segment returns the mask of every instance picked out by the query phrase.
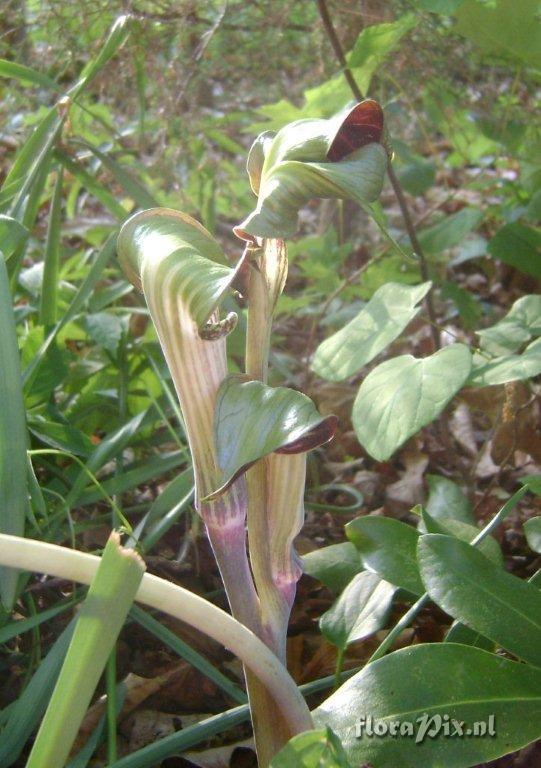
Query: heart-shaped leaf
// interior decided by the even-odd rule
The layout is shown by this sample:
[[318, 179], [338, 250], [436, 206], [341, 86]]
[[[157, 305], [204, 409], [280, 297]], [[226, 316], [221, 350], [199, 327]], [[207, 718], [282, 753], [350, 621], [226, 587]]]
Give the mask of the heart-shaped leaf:
[[477, 356], [474, 360], [474, 367], [468, 382], [473, 386], [483, 386], [496, 385], [519, 380], [524, 380], [535, 377], [541, 373], [541, 339], [535, 339], [520, 356], [515, 354], [497, 358], [488, 363]]
[[481, 348], [493, 355], [500, 356], [516, 352], [534, 336], [541, 335], [541, 296], [535, 295], [526, 295], [514, 302], [508, 313], [495, 325], [477, 332], [481, 342]]
[[407, 439], [417, 433], [421, 428], [435, 419], [466, 381], [471, 370], [471, 354], [467, 345], [453, 344], [424, 359], [417, 359], [409, 355], [400, 356], [380, 364], [364, 380], [357, 395], [353, 408], [352, 420], [358, 439], [369, 454], [379, 461], [387, 460]]
[[431, 288], [431, 282], [426, 282], [418, 286], [410, 286], [390, 282], [380, 287], [359, 314], [343, 328], [325, 341], [318, 347], [312, 365], [313, 370], [322, 378], [332, 381], [341, 381], [354, 374], [388, 346], [401, 333], [420, 310], [419, 303]]
[[455, 538], [437, 534], [430, 534], [420, 538], [418, 546], [418, 558], [421, 575], [427, 591], [433, 600], [451, 615], [470, 627], [493, 640], [518, 657], [541, 667], [541, 592], [534, 586], [506, 572], [492, 562], [480, 552]]
[[230, 483], [256, 461], [273, 452], [286, 453], [303, 453], [331, 440], [338, 422], [335, 416], [321, 417], [310, 397], [285, 387], [274, 388], [240, 375], [230, 375], [223, 381], [219, 390], [216, 404], [214, 425], [216, 453], [221, 475], [219, 486], [211, 496], [216, 496], [228, 487]]
[[[516, 750], [541, 736], [541, 670], [500, 657], [477, 648], [450, 643], [436, 643], [415, 646], [397, 651], [368, 665], [348, 681], [312, 713], [316, 726], [329, 726], [337, 733], [352, 764], [358, 766], [369, 764], [381, 768], [410, 768], [444, 766], [448, 768], [469, 768]], [[455, 732], [453, 721], [463, 729], [462, 737]], [[375, 727], [386, 734], [376, 736]], [[443, 722], [448, 722], [447, 735]]]

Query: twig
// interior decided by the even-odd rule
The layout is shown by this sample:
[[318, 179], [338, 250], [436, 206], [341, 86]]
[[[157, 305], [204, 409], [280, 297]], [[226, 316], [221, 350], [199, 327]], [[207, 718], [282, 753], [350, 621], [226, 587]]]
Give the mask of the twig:
[[[412, 248], [418, 257], [420, 270], [423, 281], [429, 280], [429, 274], [426, 257], [419, 242], [408, 205], [402, 187], [389, 160], [387, 167], [387, 173], [397, 199]], [[359, 101], [363, 100], [364, 96], [358, 85], [348, 64], [342, 47], [337, 35], [325, 0], [317, 0], [317, 7], [328, 38], [336, 57], [342, 68], [342, 72], [355, 98]], [[441, 345], [440, 337], [436, 327], [437, 322], [435, 309], [430, 291], [425, 298], [426, 306], [428, 315], [431, 321], [431, 331], [435, 350], [439, 349]]]

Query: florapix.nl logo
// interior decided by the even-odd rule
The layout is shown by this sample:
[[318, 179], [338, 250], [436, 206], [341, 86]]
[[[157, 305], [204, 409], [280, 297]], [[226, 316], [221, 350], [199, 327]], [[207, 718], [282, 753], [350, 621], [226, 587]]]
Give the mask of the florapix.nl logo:
[[494, 715], [489, 715], [486, 719], [468, 723], [458, 720], [447, 714], [432, 714], [424, 713], [413, 720], [383, 719], [370, 716], [358, 718], [355, 724], [355, 738], [384, 738], [388, 737], [403, 738], [412, 738], [419, 744], [427, 739], [433, 739], [438, 737], [449, 738], [488, 738], [496, 736], [496, 724]]

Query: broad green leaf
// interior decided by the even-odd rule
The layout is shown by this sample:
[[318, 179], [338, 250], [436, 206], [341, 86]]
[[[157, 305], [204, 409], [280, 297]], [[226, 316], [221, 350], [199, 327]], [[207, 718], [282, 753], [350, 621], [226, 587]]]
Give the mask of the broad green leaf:
[[[468, 543], [472, 542], [479, 533], [479, 529], [473, 525], [469, 524], [457, 519], [440, 517], [436, 518], [432, 517], [425, 509], [422, 513], [423, 532], [436, 534], [451, 535], [462, 541]], [[495, 564], [501, 567], [503, 566], [503, 558], [500, 547], [494, 538], [487, 536], [477, 545], [477, 549]]]
[[221, 476], [216, 493], [222, 492], [231, 482], [256, 461], [273, 452], [290, 453], [302, 453], [326, 442], [332, 438], [336, 425], [336, 416], [323, 417], [318, 412], [312, 400], [303, 394], [285, 387], [270, 387], [241, 375], [230, 375], [223, 381], [216, 400], [214, 429], [216, 450]]
[[471, 366], [471, 354], [469, 348], [461, 344], [453, 344], [424, 359], [417, 359], [409, 355], [403, 355], [382, 363], [369, 373], [359, 389], [353, 408], [352, 420], [358, 439], [369, 454], [379, 461], [385, 461], [409, 438], [418, 432], [421, 428], [435, 419], [467, 380]]
[[530, 491], [536, 495], [541, 495], [541, 475], [530, 475], [523, 477], [520, 481], [522, 486], [527, 487], [529, 491]]
[[433, 600], [448, 613], [468, 626], [493, 640], [518, 657], [537, 666], [541, 665], [541, 593], [537, 588], [506, 572], [494, 564], [480, 552], [455, 538], [437, 534], [429, 534], [419, 539], [418, 550], [419, 567], [427, 591]]
[[[9, 280], [4, 259], [0, 251], [0, 451], [0, 532], [8, 534], [22, 536], [24, 533], [27, 504], [27, 439], [26, 418], [21, 385], [21, 367], [11, 293], [9, 289]], [[0, 597], [6, 609], [11, 610], [16, 597], [18, 573], [11, 569], [1, 568], [0, 573]]]
[[396, 167], [396, 173], [403, 188], [412, 195], [422, 195], [435, 183], [436, 175], [435, 165], [433, 161], [413, 153], [403, 145], [400, 149], [397, 146], [397, 142], [393, 141], [393, 147], [399, 156], [402, 162]]
[[511, 59], [516, 62], [541, 68], [541, 24], [539, 20], [539, 6], [537, 0], [521, 0], [519, 14], [514, 0], [499, 0], [490, 4], [478, 2], [477, 0], [465, 0], [457, 10], [455, 31], [472, 41], [485, 53]]
[[361, 560], [355, 546], [349, 542], [330, 545], [313, 551], [301, 557], [304, 572], [310, 576], [319, 580], [335, 593], [339, 593], [349, 584], [353, 577], [362, 570]]
[[292, 738], [271, 761], [270, 768], [351, 768], [346, 755], [339, 740], [329, 727], [321, 730], [307, 731]]
[[488, 251], [493, 257], [520, 270], [537, 278], [541, 277], [541, 232], [535, 229], [516, 222], [512, 222], [503, 226], [489, 242]]
[[[371, 663], [348, 681], [312, 713], [316, 726], [330, 726], [341, 740], [349, 760], [356, 766], [370, 764], [379, 768], [417, 768], [421, 767], [470, 768], [518, 749], [541, 736], [541, 671], [471, 647], [448, 643], [436, 643], [405, 648]], [[397, 724], [398, 735], [382, 737], [365, 735], [368, 723]], [[469, 728], [471, 737], [446, 737], [441, 725], [444, 715], [448, 716], [453, 736], [452, 720], [463, 723], [466, 734]], [[486, 726], [484, 738], [474, 738], [471, 732], [482, 721]], [[413, 735], [400, 737], [400, 724], [410, 723]], [[488, 736], [488, 722], [492, 715], [495, 735]], [[439, 732], [428, 735], [427, 730], [439, 726]], [[410, 728], [404, 725], [402, 733]]]
[[325, 638], [331, 643], [341, 649], [345, 649], [350, 643], [367, 638], [384, 627], [388, 620], [396, 587], [383, 580], [377, 574], [367, 571], [358, 574], [347, 586], [333, 606], [322, 615], [320, 621], [320, 629]]
[[365, 27], [361, 32], [353, 48], [348, 57], [348, 63], [350, 67], [355, 69], [355, 79], [360, 89], [364, 93], [368, 92], [372, 77], [389, 54], [395, 49], [402, 38], [418, 24], [419, 19], [412, 13], [401, 15], [395, 22], [376, 24]]
[[[155, 272], [157, 265], [161, 274], [166, 275], [170, 289], [183, 298], [193, 319], [201, 328], [218, 306], [235, 278], [235, 270], [228, 266], [219, 245], [199, 223], [185, 214], [167, 208], [154, 208], [134, 215], [123, 226], [119, 234], [117, 246], [119, 258], [125, 273], [133, 284], [139, 286], [145, 283], [145, 274], [151, 269]], [[160, 281], [159, 273], [155, 280]]]
[[457, 484], [447, 478], [442, 476], [429, 474], [427, 477], [429, 492], [429, 496], [426, 505], [426, 510], [432, 517], [445, 520], [452, 518], [472, 525], [475, 521], [472, 512], [472, 506], [468, 499]]
[[97, 345], [115, 354], [121, 339], [123, 330], [123, 324], [119, 317], [110, 313], [104, 312], [98, 312], [98, 313], [87, 315], [85, 319], [85, 324], [89, 335]]
[[417, 286], [411, 286], [395, 283], [388, 283], [379, 288], [369, 302], [351, 322], [320, 345], [316, 351], [312, 365], [313, 370], [321, 377], [333, 381], [341, 381], [354, 374], [381, 352], [401, 333], [421, 309], [418, 305], [430, 290], [431, 283], [427, 282]]
[[419, 239], [424, 250], [430, 253], [439, 253], [445, 250], [456, 246], [474, 229], [478, 226], [483, 217], [482, 211], [472, 208], [464, 208], [456, 213], [446, 217], [438, 223], [419, 232]]
[[414, 594], [423, 594], [425, 590], [419, 574], [416, 551], [419, 532], [411, 526], [391, 518], [371, 516], [361, 516], [347, 524], [345, 528], [347, 537], [356, 547], [365, 568], [376, 573], [383, 579]]
[[3, 253], [5, 259], [8, 260], [19, 246], [25, 243], [30, 234], [26, 227], [17, 220], [4, 214], [0, 214], [0, 252]]
[[525, 521], [524, 526], [524, 530], [529, 547], [535, 552], [541, 554], [541, 517], [534, 517]]
[[144, 561], [132, 550], [123, 549], [120, 545], [120, 536], [114, 532], [107, 543], [98, 568], [78, 616], [78, 620], [58, 679], [27, 763], [27, 768], [63, 768], [100, 678], [140, 585], [145, 569]]
[[485, 350], [492, 355], [501, 356], [516, 352], [534, 336], [541, 335], [541, 295], [526, 295], [515, 301], [508, 313], [495, 325], [476, 332], [481, 340], [481, 348]]
[[441, 292], [442, 298], [449, 299], [453, 302], [456, 307], [465, 327], [469, 329], [476, 327], [483, 312], [481, 304], [475, 295], [466, 289], [459, 286], [455, 283], [450, 281], [445, 281], [441, 287]]
[[515, 354], [497, 358], [488, 363], [480, 356], [474, 357], [474, 366], [467, 384], [475, 386], [483, 386], [496, 385], [518, 380], [526, 380], [541, 374], [541, 339], [535, 339], [524, 351], [520, 356]]
[[[387, 164], [387, 154], [375, 135], [374, 142], [355, 150], [335, 162], [328, 161], [327, 154], [333, 149], [333, 142], [356, 109], [362, 109], [362, 103], [346, 113], [340, 113], [330, 120], [310, 119], [297, 121], [285, 126], [271, 141], [267, 134], [258, 138], [250, 154], [249, 171], [252, 185], [258, 190], [258, 201], [255, 209], [235, 230], [239, 236], [248, 239], [255, 237], [287, 237], [296, 233], [299, 208], [313, 198], [328, 198], [351, 199], [362, 205], [376, 200], [381, 191]], [[376, 104], [369, 101], [363, 104]]]

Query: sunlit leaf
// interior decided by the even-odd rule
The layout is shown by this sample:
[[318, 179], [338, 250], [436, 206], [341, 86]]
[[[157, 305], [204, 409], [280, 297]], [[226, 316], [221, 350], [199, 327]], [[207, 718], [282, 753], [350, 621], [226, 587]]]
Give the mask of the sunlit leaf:
[[424, 426], [434, 420], [467, 380], [471, 366], [471, 354], [469, 348], [461, 344], [453, 344], [424, 359], [417, 359], [409, 355], [403, 355], [382, 363], [369, 373], [359, 389], [353, 408], [353, 424], [360, 442], [370, 455], [380, 461], [388, 459], [407, 439], [415, 434]]
[[420, 311], [419, 304], [430, 289], [431, 283], [427, 282], [414, 287], [396, 283], [388, 283], [378, 289], [372, 298], [356, 317], [343, 328], [321, 344], [316, 351], [312, 365], [313, 370], [321, 377], [333, 381], [340, 381], [354, 374], [388, 346]]

